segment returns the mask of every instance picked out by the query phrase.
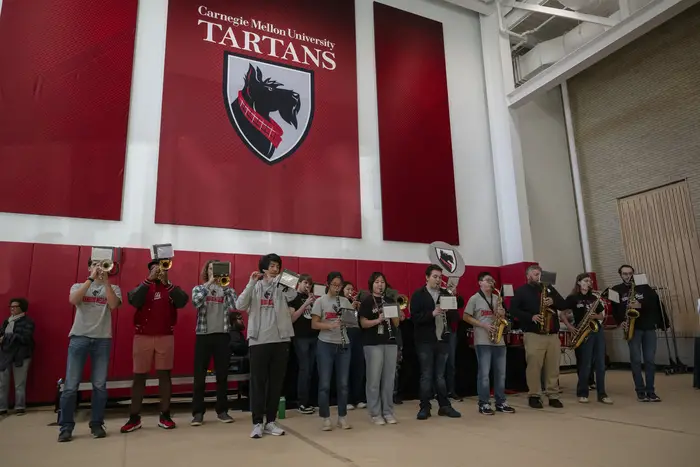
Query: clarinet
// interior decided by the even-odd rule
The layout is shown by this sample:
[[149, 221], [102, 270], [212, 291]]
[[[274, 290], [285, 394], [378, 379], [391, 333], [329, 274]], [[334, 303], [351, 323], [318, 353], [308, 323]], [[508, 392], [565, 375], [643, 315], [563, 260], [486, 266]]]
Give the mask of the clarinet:
[[347, 348], [347, 341], [345, 337], [345, 329], [346, 327], [343, 322], [342, 315], [342, 310], [340, 300], [340, 295], [335, 296], [337, 299], [338, 317], [340, 325], [341, 339], [341, 346], [343, 349]]
[[[393, 334], [391, 323], [391, 319], [384, 317], [388, 331], [388, 336], [390, 341], [391, 341], [395, 340], [395, 336]], [[385, 295], [386, 294], [382, 293], [381, 300], [381, 304], [382, 312], [384, 307], [385, 301]]]

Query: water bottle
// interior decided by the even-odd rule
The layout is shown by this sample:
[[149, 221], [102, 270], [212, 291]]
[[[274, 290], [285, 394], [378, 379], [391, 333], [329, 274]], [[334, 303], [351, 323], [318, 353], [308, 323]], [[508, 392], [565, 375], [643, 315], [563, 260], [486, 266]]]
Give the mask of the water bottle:
[[284, 396], [283, 396], [279, 398], [278, 413], [278, 419], [285, 419], [286, 413], [286, 400]]

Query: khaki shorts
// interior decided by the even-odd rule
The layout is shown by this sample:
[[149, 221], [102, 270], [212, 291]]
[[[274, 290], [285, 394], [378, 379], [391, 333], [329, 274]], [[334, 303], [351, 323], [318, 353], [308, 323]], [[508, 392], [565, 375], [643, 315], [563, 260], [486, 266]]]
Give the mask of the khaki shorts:
[[134, 336], [133, 347], [133, 370], [135, 374], [151, 373], [150, 372], [155, 362], [155, 370], [172, 370], [174, 361], [174, 335], [157, 336], [143, 335], [138, 334]]

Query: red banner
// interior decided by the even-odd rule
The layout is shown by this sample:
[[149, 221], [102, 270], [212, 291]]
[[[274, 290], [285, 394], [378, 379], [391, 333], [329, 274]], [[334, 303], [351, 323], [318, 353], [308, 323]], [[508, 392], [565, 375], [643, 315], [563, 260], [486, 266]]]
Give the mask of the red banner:
[[137, 0], [51, 0], [9, 1], [3, 2], [0, 23], [0, 211], [5, 212], [115, 220], [120, 220], [137, 10]]
[[169, 4], [156, 212], [156, 223], [204, 226], [359, 238], [361, 234], [357, 113], [357, 98], [354, 0], [322, 2], [315, 0], [260, 0], [245, 2], [183, 0]]

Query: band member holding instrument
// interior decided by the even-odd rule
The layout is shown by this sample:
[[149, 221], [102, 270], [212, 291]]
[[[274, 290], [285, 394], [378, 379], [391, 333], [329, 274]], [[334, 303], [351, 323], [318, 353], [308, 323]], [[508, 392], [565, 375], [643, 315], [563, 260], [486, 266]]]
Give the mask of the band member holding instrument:
[[377, 425], [396, 424], [393, 402], [394, 382], [398, 350], [397, 341], [398, 317], [389, 319], [384, 317], [384, 306], [388, 304], [397, 305], [385, 296], [386, 281], [384, 275], [380, 272], [373, 272], [368, 281], [368, 288], [372, 293], [361, 302], [359, 312], [367, 374], [366, 390], [369, 414], [373, 423]]
[[[622, 325], [623, 329], [626, 334], [632, 329], [632, 335], [628, 342], [631, 368], [638, 401], [643, 402], [661, 402], [660, 398], [655, 392], [654, 382], [655, 372], [655, 358], [657, 346], [656, 329], [667, 329], [668, 320], [660, 305], [660, 301], [656, 292], [648, 285], [635, 284], [634, 279], [635, 268], [629, 265], [623, 265], [617, 270], [623, 282], [611, 288], [619, 294], [620, 299], [618, 303], [613, 302], [613, 315], [617, 323]], [[641, 374], [642, 356], [643, 357], [646, 379]], [[638, 316], [631, 319], [627, 316]]]
[[575, 337], [580, 326], [592, 326], [597, 327], [597, 331], [591, 331], [586, 339], [577, 349], [578, 379], [577, 396], [580, 403], [587, 403], [589, 394], [589, 377], [593, 363], [595, 364], [597, 396], [598, 401], [605, 404], [612, 404], [613, 400], [607, 396], [605, 388], [605, 338], [602, 323], [604, 319], [604, 310], [605, 306], [603, 300], [593, 294], [591, 276], [587, 273], [582, 273], [577, 276], [574, 288], [566, 300], [567, 308], [572, 310], [576, 327], [571, 323], [565, 313], [562, 313], [562, 320]]
[[[250, 375], [251, 407], [253, 427], [250, 437], [256, 439], [260, 438], [265, 434], [276, 436], [284, 435], [285, 431], [276, 424], [277, 412], [280, 398], [283, 388], [289, 354], [289, 344], [294, 332], [288, 305], [296, 296], [297, 292], [279, 284], [279, 276], [283, 260], [277, 255], [272, 253], [261, 257], [258, 264], [259, 270], [251, 273], [248, 284], [236, 300], [236, 308], [240, 311], [248, 311], [248, 336], [250, 352]], [[263, 426], [263, 416], [266, 422]]]
[[319, 415], [323, 420], [322, 431], [331, 431], [333, 427], [330, 418], [330, 387], [333, 372], [335, 368], [338, 415], [337, 426], [342, 429], [350, 429], [351, 425], [347, 422], [348, 385], [350, 362], [351, 358], [349, 345], [351, 341], [347, 335], [346, 328], [341, 322], [342, 310], [352, 308], [350, 301], [342, 295], [341, 289], [343, 282], [342, 275], [338, 272], [330, 272], [327, 277], [327, 283], [326, 294], [315, 301], [312, 310], [312, 328], [320, 331], [317, 346], [317, 362], [319, 378], [318, 400], [319, 406]]
[[499, 305], [499, 301], [493, 291], [495, 282], [492, 276], [487, 272], [481, 272], [478, 276], [479, 291], [470, 298], [466, 306], [463, 319], [474, 327], [474, 341], [478, 365], [477, 387], [479, 399], [479, 413], [486, 415], [494, 415], [490, 402], [490, 373], [493, 368], [494, 391], [496, 406], [496, 411], [504, 413], [515, 413], [514, 409], [507, 404], [505, 393], [506, 365], [506, 349], [505, 340], [502, 336], [496, 343], [490, 339], [490, 334], [495, 332], [495, 319], [505, 319], [505, 309]]
[[311, 328], [311, 311], [315, 298], [312, 291], [313, 285], [312, 276], [301, 273], [297, 287], [297, 296], [289, 305], [294, 328], [294, 335], [293, 342], [298, 364], [297, 393], [299, 401], [298, 411], [303, 414], [313, 414], [315, 410], [311, 403], [310, 390], [316, 359], [316, 349], [319, 331]]
[[110, 284], [109, 275], [100, 267], [101, 261], [88, 260], [88, 278], [82, 283], [76, 283], [70, 288], [69, 301], [76, 309], [73, 325], [69, 333], [69, 341], [65, 384], [60, 398], [59, 442], [71, 441], [75, 425], [74, 416], [76, 404], [77, 391], [88, 355], [91, 362], [91, 379], [93, 390], [91, 401], [92, 405], [90, 427], [93, 438], [103, 438], [107, 435], [104, 426], [104, 414], [107, 401], [107, 391], [106, 386], [112, 341], [112, 325], [111, 312], [120, 306], [123, 301], [120, 286]]
[[530, 407], [539, 409], [543, 407], [541, 399], [541, 377], [544, 370], [545, 392], [549, 400], [549, 406], [562, 409], [563, 405], [559, 399], [559, 392], [558, 383], [561, 352], [561, 343], [558, 336], [559, 322], [557, 310], [567, 310], [565, 301], [552, 285], [540, 283], [542, 269], [536, 265], [530, 265], [526, 271], [527, 283], [516, 290], [511, 300], [510, 307], [511, 314], [517, 318], [524, 333], [524, 343], [527, 364], [526, 377], [529, 390], [529, 403]]
[[136, 310], [134, 315], [135, 333], [133, 341], [133, 376], [130, 417], [120, 430], [123, 434], [142, 428], [140, 414], [148, 375], [154, 365], [159, 379], [160, 413], [158, 426], [165, 429], [172, 429], [177, 427], [170, 414], [170, 404], [172, 388], [171, 376], [174, 360], [174, 338], [173, 333], [177, 318], [177, 310], [183, 308], [189, 301], [188, 295], [179, 287], [172, 284], [168, 277], [168, 271], [160, 269], [158, 260], [153, 260], [148, 263], [148, 276], [142, 283], [128, 293], [128, 301]]
[[228, 372], [230, 360], [230, 323], [229, 312], [235, 309], [237, 297], [235, 290], [229, 286], [229, 278], [218, 278], [214, 276], [214, 264], [220, 260], [208, 260], [204, 265], [200, 274], [201, 285], [194, 287], [192, 293], [192, 303], [197, 312], [194, 364], [194, 380], [192, 414], [193, 418], [190, 424], [194, 426], [202, 425], [206, 410], [204, 402], [204, 397], [207, 371], [213, 358], [216, 378], [216, 404], [215, 408], [218, 420], [223, 423], [230, 423], [234, 420], [228, 413]]
[[[365, 363], [365, 357], [362, 342], [362, 333], [358, 323], [358, 327], [347, 328], [347, 332], [350, 340], [350, 348], [351, 356], [349, 382], [348, 410], [363, 409], [367, 407], [367, 399], [365, 389], [365, 380], [366, 376]], [[351, 282], [344, 281], [342, 288], [342, 295], [349, 300], [355, 310], [359, 310], [360, 302], [356, 299], [359, 293]]]
[[[400, 311], [399, 314], [399, 324], [396, 328], [397, 358], [395, 370], [393, 399], [394, 405], [399, 405], [403, 404], [402, 398], [400, 392], [400, 376], [401, 366], [403, 359], [403, 338], [400, 323], [407, 319], [408, 307], [408, 297], [402, 296], [405, 301], [404, 306], [399, 306]], [[387, 295], [394, 290], [388, 282], [386, 284], [385, 295]], [[398, 291], [395, 295], [399, 296]]]
[[[431, 416], [431, 400], [434, 394], [433, 387], [437, 392], [437, 398], [439, 406], [438, 415], [458, 418], [462, 415], [452, 407], [447, 395], [445, 372], [449, 349], [448, 338], [450, 323], [460, 318], [457, 310], [446, 311], [440, 308], [439, 301], [441, 296], [452, 295], [447, 290], [440, 287], [442, 275], [442, 268], [434, 264], [427, 267], [425, 274], [426, 285], [415, 291], [411, 297], [410, 304], [412, 319], [414, 323], [414, 336], [420, 367], [420, 409], [417, 415], [417, 420], [425, 420]], [[458, 296], [458, 308], [464, 307], [464, 300]]]

